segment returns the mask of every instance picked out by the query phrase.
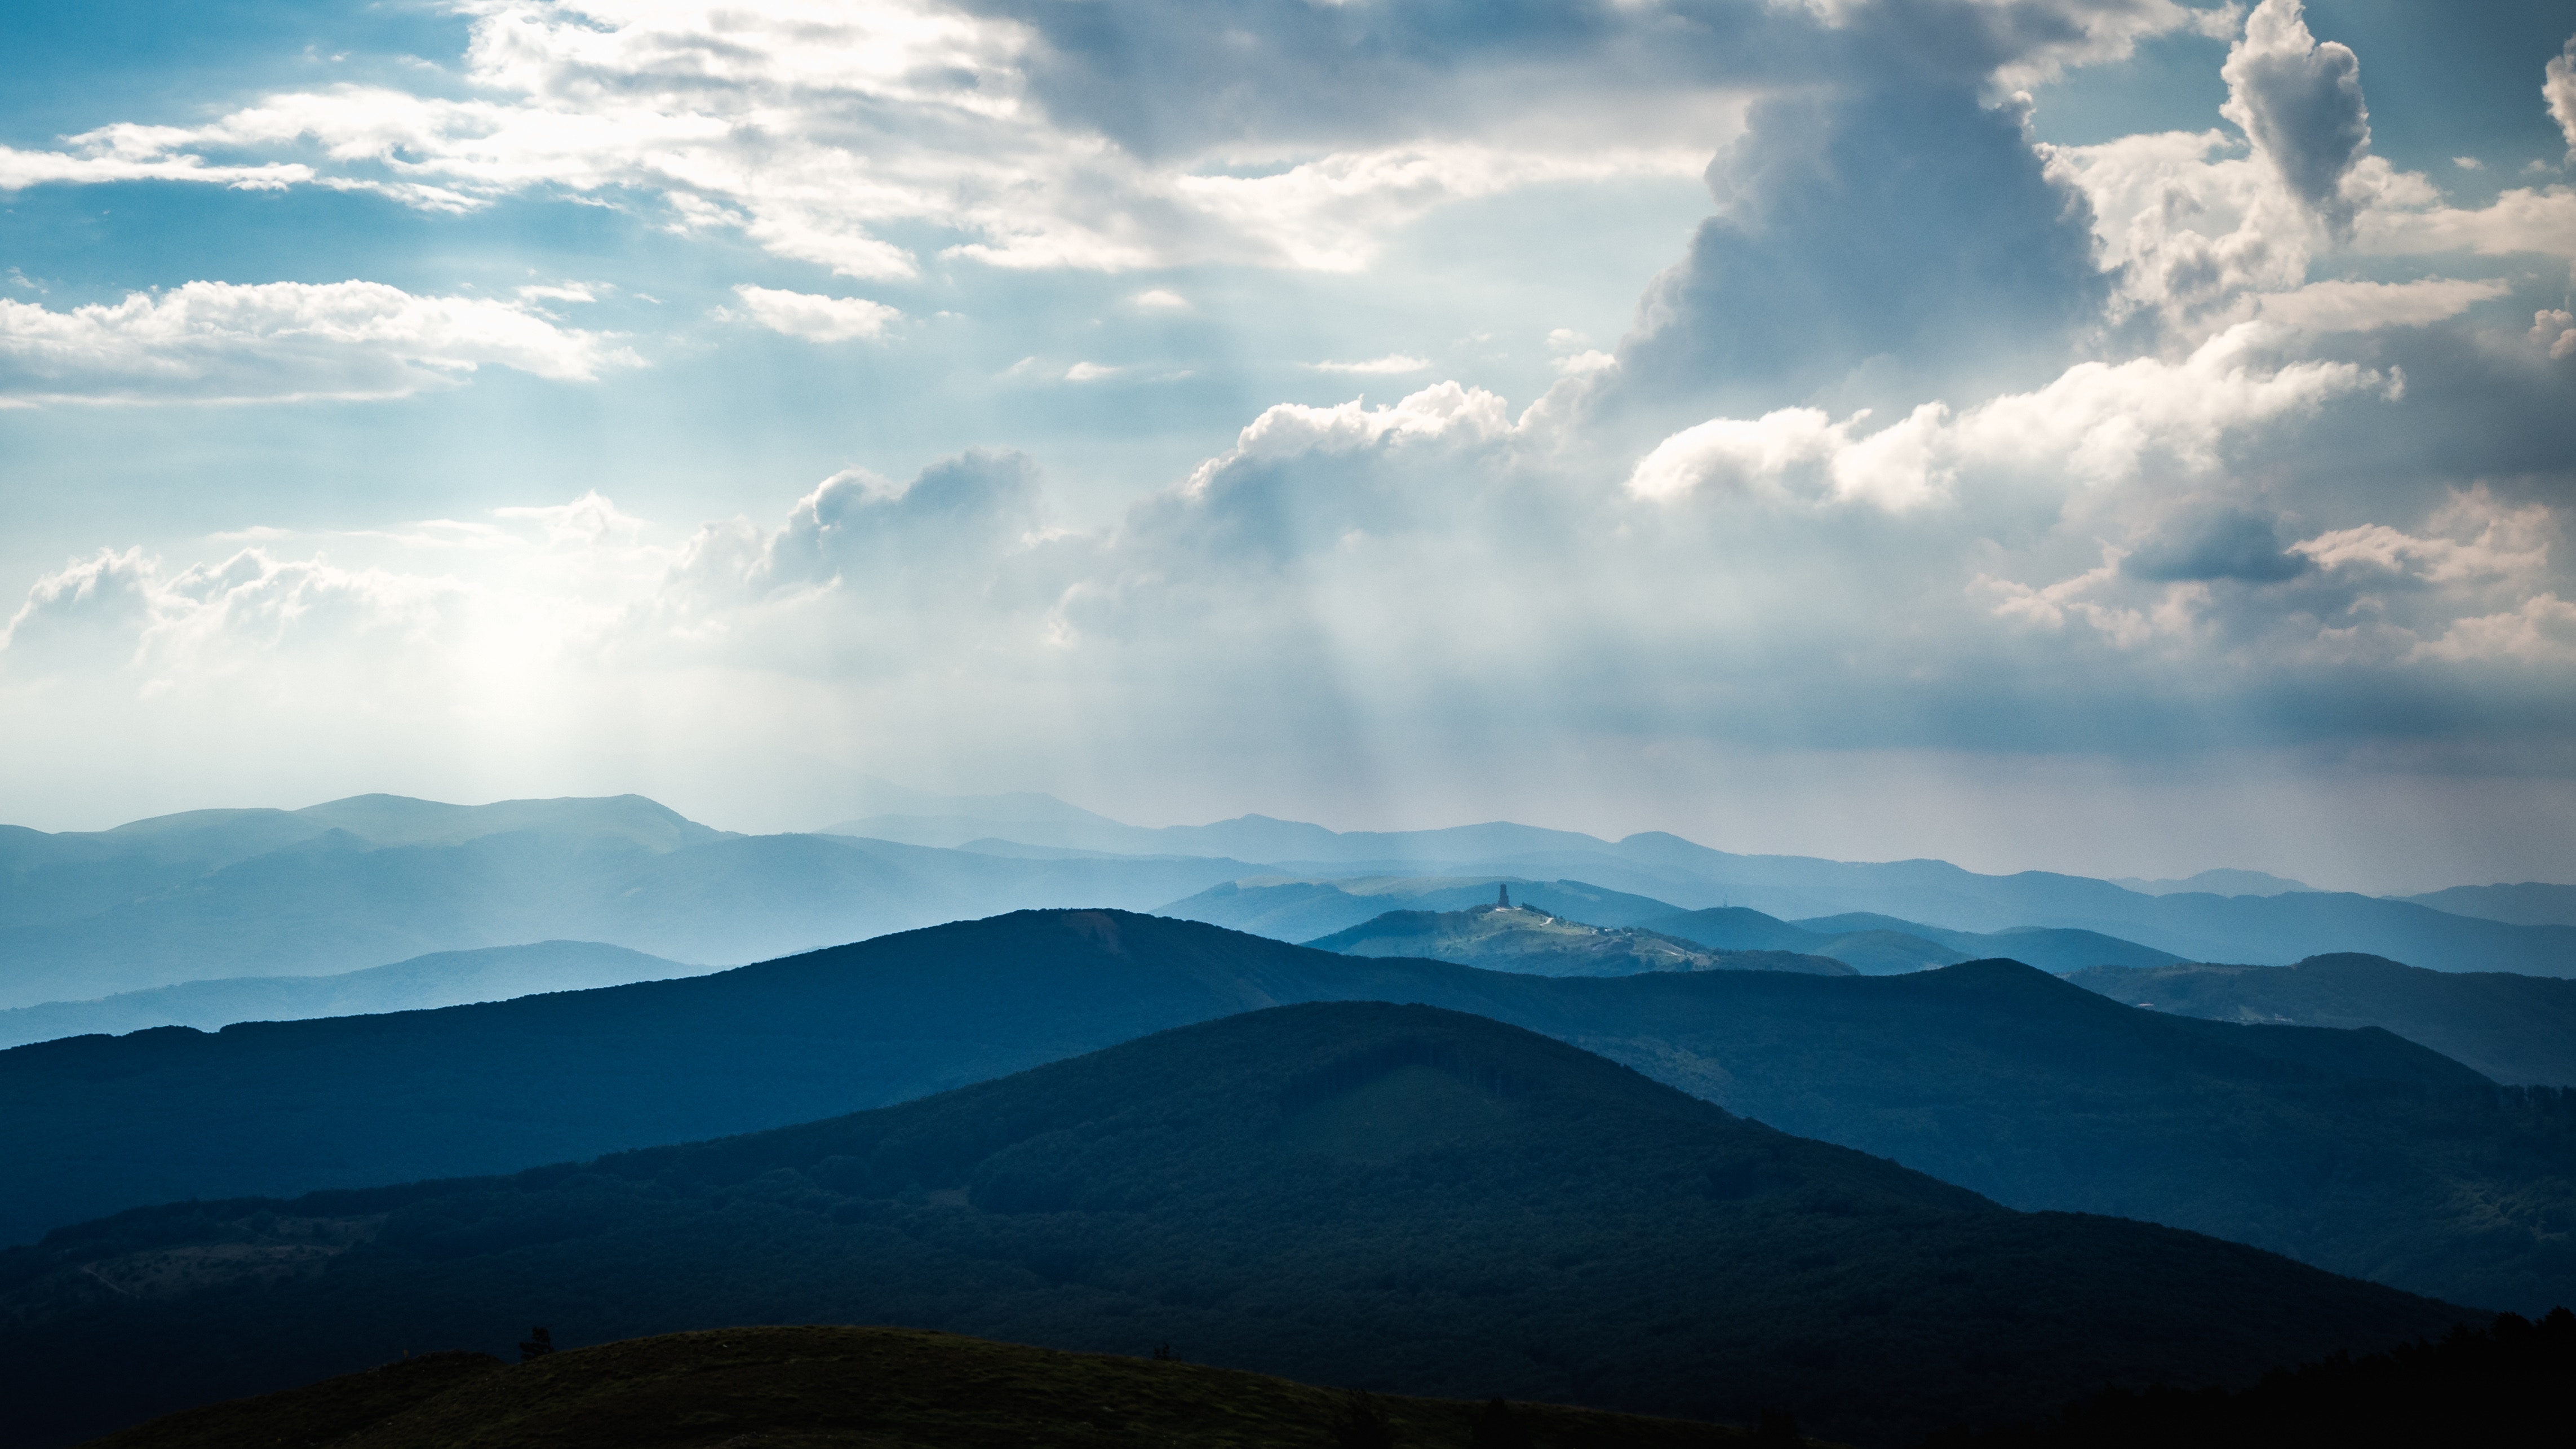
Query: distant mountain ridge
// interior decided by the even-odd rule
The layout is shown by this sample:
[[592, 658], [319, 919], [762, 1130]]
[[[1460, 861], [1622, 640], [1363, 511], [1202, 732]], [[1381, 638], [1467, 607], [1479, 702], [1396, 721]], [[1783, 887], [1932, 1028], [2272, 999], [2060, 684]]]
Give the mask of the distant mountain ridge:
[[1105, 905], [1144, 908], [1251, 871], [1249, 864], [1218, 859], [1017, 859], [818, 835], [738, 836], [701, 826], [638, 796], [461, 806], [366, 796], [300, 811], [199, 811], [86, 835], [51, 836], [25, 831], [0, 836], [0, 1009], [75, 1000], [209, 979], [340, 974], [436, 953], [559, 940], [593, 940], [681, 962], [739, 963], [957, 919], [1034, 906]]
[[2412, 903], [2450, 913], [2524, 925], [2576, 925], [2576, 885], [2529, 883], [2454, 887], [2405, 898]]
[[331, 976], [225, 978], [143, 990], [90, 1001], [54, 1002], [0, 1011], [0, 1048], [93, 1033], [120, 1034], [168, 1025], [213, 1030], [238, 1022], [290, 1020], [416, 1010], [702, 974], [714, 968], [689, 965], [596, 942], [548, 941], [524, 945], [432, 954], [385, 966]]
[[[1640, 901], [1690, 910], [1742, 905], [1788, 921], [1865, 911], [1947, 932], [2089, 931], [2181, 959], [2284, 962], [2339, 950], [2377, 954], [2433, 969], [2576, 974], [2576, 925], [2511, 923], [2448, 913], [2418, 904], [2319, 891], [2268, 896], [2140, 895], [2107, 882], [2041, 872], [1985, 877], [1936, 860], [1861, 864], [1795, 857], [1732, 855], [1653, 831], [1615, 841], [1500, 822], [1437, 831], [1350, 833], [1259, 817], [1107, 841], [1160, 852], [1149, 856], [1008, 841], [1022, 819], [1095, 827], [1102, 818], [1042, 795], [994, 796], [968, 802], [898, 791], [884, 801], [972, 827], [972, 851], [836, 835], [731, 836], [636, 796], [461, 806], [368, 795], [294, 811], [197, 811], [85, 834], [0, 830], [0, 1009], [225, 977], [338, 974], [433, 953], [561, 939], [595, 940], [679, 961], [738, 962], [1016, 908], [1178, 906], [1215, 886], [1268, 891], [1303, 880], [1309, 918], [1256, 926], [1302, 940], [1344, 928], [1397, 902], [1328, 923], [1336, 880], [1367, 876], [1537, 882], [1588, 903], [1562, 912], [1601, 925], [1637, 925]], [[1998, 946], [1947, 945], [1963, 955], [1990, 948], [2081, 966], [2035, 938]], [[1921, 948], [1883, 940], [1876, 970], [1933, 963]], [[1408, 902], [1453, 910], [1469, 901]], [[1300, 868], [1300, 853], [1331, 857]]]

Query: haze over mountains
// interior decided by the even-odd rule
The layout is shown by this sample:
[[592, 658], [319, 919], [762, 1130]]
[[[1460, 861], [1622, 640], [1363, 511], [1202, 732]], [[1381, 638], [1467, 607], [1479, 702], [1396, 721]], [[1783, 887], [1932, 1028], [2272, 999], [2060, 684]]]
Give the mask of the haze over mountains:
[[[1736, 1421], [1779, 1406], [1833, 1436], [1902, 1443], [1944, 1425], [2025, 1418], [2103, 1383], [2246, 1383], [2260, 1365], [2387, 1346], [2477, 1315], [2210, 1238], [2107, 1217], [2014, 1213], [1923, 1174], [1747, 1121], [1569, 1046], [1493, 1021], [1432, 1008], [1342, 1002], [1237, 1014], [902, 1106], [741, 1137], [523, 1173], [270, 1203], [188, 1204], [133, 1214], [0, 1256], [0, 1357], [27, 1375], [11, 1414], [21, 1436], [59, 1440], [152, 1411], [384, 1361], [410, 1336], [468, 1346], [536, 1317], [576, 1344], [710, 1323], [900, 1322], [1036, 1344], [1135, 1351], [1166, 1341], [1194, 1360], [1365, 1388], [1465, 1397], [1492, 1394]], [[1772, 975], [1866, 989], [1883, 983]]]
[[2576, 1295], [2576, 1255], [2555, 1225], [2576, 1208], [2576, 1124], [2560, 1094], [2503, 1089], [2454, 1061], [2383, 1032], [2240, 1026], [2135, 1010], [2011, 962], [1976, 963], [1886, 979], [1735, 970], [1551, 979], [1426, 961], [1338, 956], [1176, 920], [1111, 912], [1035, 912], [926, 930], [703, 977], [423, 1012], [71, 1039], [0, 1052], [0, 1157], [21, 1169], [0, 1182], [0, 1242], [139, 1204], [503, 1171], [638, 1146], [778, 1126], [954, 1087], [1192, 1022], [1276, 1004], [1334, 1000], [1421, 1002], [1510, 1022], [1577, 1045], [1772, 1126], [1886, 1156], [2016, 1207], [2112, 1212], [2211, 1233], [2456, 1301], [2536, 1312]]
[[593, 942], [548, 941], [525, 945], [436, 953], [385, 966], [331, 976], [242, 977], [207, 980], [112, 995], [96, 1001], [55, 1002], [0, 1011], [0, 1048], [91, 1033], [119, 1034], [167, 1025], [212, 1030], [233, 1023], [407, 1011], [701, 974], [714, 968], [686, 965], [622, 948]]
[[[2433, 969], [2576, 973], [2576, 927], [2559, 920], [2502, 921], [2344, 893], [2146, 895], [2103, 881], [2037, 872], [1985, 877], [1935, 860], [1860, 864], [1794, 857], [1732, 855], [1652, 832], [1618, 841], [1502, 823], [1433, 831], [1347, 834], [1259, 817], [1159, 831], [1121, 825], [1044, 796], [906, 797], [917, 809], [836, 826], [883, 832], [731, 836], [635, 796], [460, 806], [371, 795], [300, 810], [203, 810], [86, 834], [0, 829], [0, 1010], [220, 978], [338, 974], [445, 952], [554, 940], [597, 941], [692, 965], [729, 964], [1014, 908], [1070, 906], [1158, 909], [1300, 941], [1332, 933], [1391, 909], [1460, 910], [1507, 880], [1541, 909], [1598, 926], [1644, 925], [1721, 949], [1785, 949], [1846, 957], [1861, 971], [1908, 969], [1993, 953], [2062, 969], [2189, 960], [2282, 963], [2332, 951], [2363, 951]], [[1756, 910], [1809, 933], [1778, 947], [1656, 923], [1709, 908]], [[2534, 917], [2556, 914], [2554, 887], [2476, 888], [2451, 899]]]

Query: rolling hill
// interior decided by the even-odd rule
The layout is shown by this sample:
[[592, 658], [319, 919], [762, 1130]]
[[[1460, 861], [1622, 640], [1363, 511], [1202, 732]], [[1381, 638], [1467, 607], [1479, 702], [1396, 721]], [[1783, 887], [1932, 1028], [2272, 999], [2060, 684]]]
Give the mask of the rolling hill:
[[1574, 1043], [1770, 1125], [1889, 1157], [2014, 1206], [2114, 1213], [2207, 1232], [2455, 1301], [2536, 1312], [2576, 1297], [2576, 1254], [2560, 1227], [2576, 1206], [2576, 1098], [2497, 1087], [2465, 1066], [2382, 1031], [2235, 1025], [2128, 1008], [2024, 966], [1991, 961], [1884, 979], [1731, 971], [1550, 979], [1433, 962], [1339, 956], [1183, 922], [1111, 912], [1032, 912], [904, 934], [714, 975], [425, 1012], [79, 1038], [0, 1053], [1, 1243], [126, 1207], [179, 1198], [276, 1194], [520, 1168], [649, 1144], [781, 1125], [955, 1087], [1190, 1022], [1299, 1001], [1406, 1000], [1473, 1012]]
[[1824, 975], [1854, 975], [1850, 966], [1829, 958], [1778, 951], [1718, 951], [1635, 927], [1602, 928], [1563, 919], [1540, 909], [1489, 904], [1460, 912], [1392, 910], [1368, 922], [1306, 943], [1316, 949], [1367, 957], [1416, 957], [1542, 976], [1615, 976], [1647, 971], [1782, 970]]
[[226, 978], [137, 991], [91, 1001], [54, 1002], [0, 1011], [0, 1048], [82, 1034], [120, 1034], [161, 1026], [184, 1026], [208, 1030], [243, 1021], [273, 1021], [416, 1010], [700, 974], [710, 970], [599, 943], [549, 940], [528, 945], [432, 954], [382, 967], [332, 976]]
[[0, 1256], [0, 1358], [26, 1375], [10, 1416], [22, 1443], [59, 1442], [126, 1417], [380, 1363], [415, 1341], [473, 1347], [534, 1321], [573, 1344], [744, 1322], [890, 1322], [1066, 1348], [1127, 1349], [1167, 1342], [1186, 1359], [1346, 1387], [1461, 1398], [1489, 1395], [1722, 1420], [1785, 1407], [1829, 1437], [1895, 1444], [1953, 1422], [1992, 1424], [2038, 1413], [2101, 1383], [2247, 1383], [2265, 1366], [2440, 1333], [2464, 1311], [2190, 1233], [2084, 1214], [2020, 1214], [1881, 1159], [1776, 1132], [1536, 1033], [1437, 1008], [1342, 1002], [1270, 1009], [1199, 1024], [916, 1102], [763, 1133], [521, 1173], [278, 1202], [191, 1203], [121, 1215]]
[[2124, 1003], [2214, 1020], [2349, 1028], [2377, 1027], [2450, 1056], [2501, 1082], [2535, 1085], [2576, 1086], [2576, 982], [2498, 973], [2439, 973], [2365, 955], [2328, 955], [2284, 967], [2181, 965], [2147, 969], [2100, 968], [2067, 974], [2068, 981]]

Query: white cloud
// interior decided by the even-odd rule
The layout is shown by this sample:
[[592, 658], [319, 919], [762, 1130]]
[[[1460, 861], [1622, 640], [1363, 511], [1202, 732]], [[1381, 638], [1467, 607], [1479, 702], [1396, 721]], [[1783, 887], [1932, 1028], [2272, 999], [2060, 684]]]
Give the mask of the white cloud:
[[491, 510], [494, 517], [508, 521], [526, 521], [538, 524], [550, 544], [595, 548], [610, 543], [637, 544], [646, 526], [644, 521], [622, 512], [613, 501], [593, 489], [569, 503], [558, 505], [502, 507]]
[[2463, 155], [2452, 157], [2454, 166], [2464, 170], [2477, 171], [2484, 169], [2484, 163], [2476, 157]]
[[1151, 312], [1158, 311], [1173, 312], [1190, 310], [1191, 305], [1187, 298], [1175, 291], [1161, 288], [1145, 289], [1128, 298], [1130, 304], [1140, 310]]
[[119, 553], [107, 550], [38, 579], [0, 639], [0, 665], [17, 674], [140, 668], [147, 691], [248, 668], [279, 649], [418, 642], [439, 623], [444, 602], [461, 592], [453, 580], [376, 570], [348, 570], [317, 559], [278, 560], [259, 547], [241, 550], [223, 559], [172, 571], [137, 547]]
[[1550, 365], [1562, 377], [1583, 377], [1618, 367], [1618, 360], [1613, 354], [1598, 350], [1586, 350], [1555, 358]]
[[2549, 114], [2559, 127], [2571, 158], [2576, 158], [2576, 36], [2571, 36], [2559, 56], [2551, 58], [2545, 65], [2542, 95]]
[[840, 298], [746, 285], [734, 287], [749, 320], [770, 330], [816, 342], [833, 342], [880, 337], [903, 314], [894, 307], [863, 298]]
[[90, 304], [62, 312], [0, 298], [0, 401], [238, 401], [397, 397], [453, 382], [485, 365], [499, 365], [560, 381], [589, 381], [608, 368], [637, 364], [634, 354], [595, 333], [562, 327], [522, 305], [488, 299], [416, 295], [373, 282], [235, 284], [199, 281], [158, 293], [132, 293], [116, 304]]
[[1444, 203], [1552, 181], [1695, 175], [1712, 140], [1673, 138], [1673, 103], [1716, 88], [1681, 76], [1645, 87], [1668, 103], [1662, 114], [1595, 80], [1580, 61], [1528, 79], [1569, 97], [1521, 96], [1520, 112], [1546, 118], [1572, 104], [1574, 124], [1538, 125], [1499, 144], [1457, 141], [1394, 121], [1330, 147], [1292, 141], [1268, 175], [1207, 170], [1244, 158], [1246, 137], [1229, 136], [1217, 151], [1143, 157], [1072, 116], [1051, 113], [1031, 75], [1052, 53], [1031, 24], [923, 0], [785, 0], [757, 7], [633, 0], [492, 0], [475, 5], [460, 97], [356, 85], [274, 95], [201, 126], [108, 125], [67, 139], [61, 151], [0, 151], [0, 187], [156, 179], [271, 188], [307, 184], [368, 191], [423, 209], [467, 210], [531, 190], [656, 199], [675, 230], [736, 229], [772, 253], [873, 280], [915, 276], [920, 258], [887, 229], [925, 224], [951, 234], [947, 252], [1007, 267], [1141, 268], [1209, 261], [1345, 270], [1364, 264], [1387, 231]]
[[1327, 373], [1358, 375], [1404, 375], [1428, 370], [1432, 365], [1428, 360], [1403, 354], [1390, 354], [1371, 360], [1351, 362], [1331, 361], [1303, 364], [1309, 370]]
[[1199, 465], [1182, 492], [1201, 495], [1227, 467], [1247, 461], [1271, 461], [1307, 453], [1344, 453], [1380, 444], [1470, 439], [1487, 440], [1508, 436], [1515, 428], [1501, 396], [1450, 381], [1422, 389], [1392, 404], [1368, 409], [1361, 400], [1325, 407], [1297, 404], [1274, 404], [1240, 432], [1232, 450]]
[[2457, 315], [2479, 302], [2503, 296], [2510, 288], [2498, 279], [2473, 281], [2432, 278], [2404, 283], [2333, 281], [2313, 283], [2292, 291], [2264, 296], [2259, 303], [2262, 319], [2313, 332], [2346, 332], [2431, 324]]
[[2576, 355], [2576, 315], [2565, 309], [2545, 309], [2535, 313], [2535, 322], [2529, 334], [2532, 340], [2547, 348], [2549, 357], [2554, 360]]
[[121, 154], [115, 136], [92, 136], [72, 152], [30, 152], [0, 145], [0, 192], [19, 191], [31, 186], [56, 183], [91, 184], [136, 181], [189, 181], [245, 190], [279, 190], [320, 179], [311, 167], [286, 162], [240, 166], [210, 165], [201, 158], [146, 145]]
[[1120, 375], [1130, 370], [1122, 366], [1099, 363], [1085, 360], [1074, 363], [1063, 373], [1064, 380], [1075, 383], [1084, 383], [1106, 380]]
[[2370, 131], [2355, 52], [2338, 42], [2318, 42], [2304, 23], [2302, 0], [2263, 0], [2246, 18], [2244, 33], [2231, 50], [2222, 71], [2230, 93], [2221, 113], [2241, 128], [2289, 191], [2339, 234], [2349, 233], [2356, 204], [2345, 181], [2369, 150]]
[[2258, 426], [2311, 412], [2326, 401], [2382, 383], [2381, 375], [2350, 364], [2315, 361], [2268, 364], [2263, 360], [2280, 335], [2268, 325], [2248, 322], [2211, 339], [2178, 364], [2144, 357], [2117, 364], [2081, 363], [2036, 392], [1998, 396], [1955, 415], [1944, 402], [1927, 402], [1893, 424], [1867, 432], [1867, 409], [1837, 423], [1815, 408], [1783, 408], [1753, 420], [1718, 418], [1667, 437], [1636, 465], [1626, 485], [1638, 497], [1671, 501], [1702, 490], [1838, 503], [1865, 503], [1900, 512], [1948, 500], [1962, 473], [2038, 474], [2096, 486], [2125, 481], [2159, 458], [2190, 473], [2216, 469], [2222, 442]]

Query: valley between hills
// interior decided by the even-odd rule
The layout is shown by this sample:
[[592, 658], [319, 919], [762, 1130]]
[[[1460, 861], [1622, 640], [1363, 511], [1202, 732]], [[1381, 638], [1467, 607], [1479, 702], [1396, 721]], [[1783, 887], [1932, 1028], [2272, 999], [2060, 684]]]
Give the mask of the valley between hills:
[[[2271, 1423], [2356, 1356], [2385, 1354], [2391, 1423], [2472, 1383], [2506, 1433], [2522, 1380], [2568, 1352], [2561, 1305], [2576, 1301], [2576, 935], [2540, 887], [2392, 902], [2228, 876], [2265, 894], [1722, 854], [1665, 836], [1613, 841], [1507, 825], [1365, 837], [1266, 820], [1143, 833], [1036, 796], [968, 799], [807, 836], [733, 837], [634, 797], [460, 807], [365, 796], [306, 811], [203, 812], [82, 836], [0, 835], [0, 1159], [0, 1356], [13, 1379], [1, 1444], [47, 1449], [113, 1430], [124, 1445], [311, 1443], [922, 1443], [1560, 1444], [1826, 1440], [1865, 1445], [2089, 1442], [2122, 1417], [2216, 1443]], [[531, 1322], [549, 1329], [525, 1365], [504, 1365]], [[2120, 1400], [2160, 1384], [2218, 1395]]]

